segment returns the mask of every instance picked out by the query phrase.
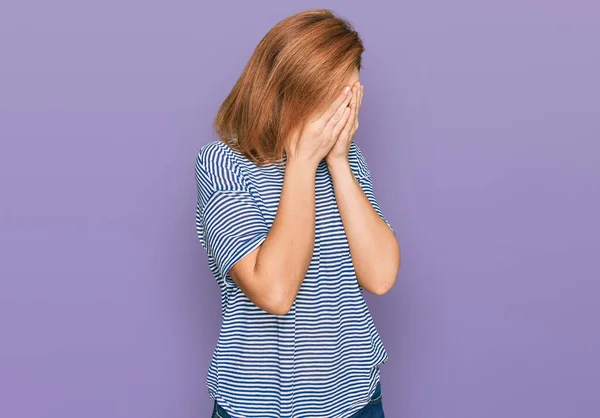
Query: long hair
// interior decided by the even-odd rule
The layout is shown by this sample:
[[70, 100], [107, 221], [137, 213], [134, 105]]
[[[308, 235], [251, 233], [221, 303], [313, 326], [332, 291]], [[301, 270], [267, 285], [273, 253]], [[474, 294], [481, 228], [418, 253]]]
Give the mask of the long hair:
[[310, 115], [329, 106], [341, 91], [344, 82], [356, 67], [360, 71], [362, 67], [361, 58], [364, 49], [361, 39], [350, 23], [337, 16], [329, 9], [312, 9], [292, 15], [277, 23], [263, 38], [257, 46], [245, 68], [231, 91], [220, 107], [214, 121], [214, 128], [221, 141], [241, 152], [258, 165], [263, 165], [281, 160], [285, 153], [285, 138], [297, 129], [302, 131]]

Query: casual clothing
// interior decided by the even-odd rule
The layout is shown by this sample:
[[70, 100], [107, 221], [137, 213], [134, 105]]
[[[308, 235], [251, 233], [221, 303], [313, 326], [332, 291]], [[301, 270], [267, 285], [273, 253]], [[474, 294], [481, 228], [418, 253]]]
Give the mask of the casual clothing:
[[[385, 418], [382, 401], [382, 394], [381, 385], [379, 382], [373, 395], [366, 405], [349, 418]], [[213, 407], [211, 418], [232, 418], [215, 400]]]
[[[198, 188], [196, 219], [197, 234], [208, 255], [209, 265], [221, 290], [222, 327], [208, 372], [207, 381], [209, 395], [232, 417], [265, 418], [350, 417], [369, 403], [378, 385], [380, 374], [379, 365], [387, 361], [387, 354], [359, 287], [350, 255], [349, 246], [335, 199], [332, 179], [324, 159], [316, 170], [316, 223], [314, 251], [307, 273], [290, 311], [285, 315], [275, 315], [265, 312], [248, 299], [228, 274], [234, 264], [263, 243], [275, 218], [285, 173], [285, 158], [282, 164], [257, 165], [221, 141], [213, 141], [202, 147], [196, 158], [195, 174]], [[353, 142], [349, 154], [350, 167], [376, 212], [385, 220], [374, 195], [370, 173], [359, 147]]]

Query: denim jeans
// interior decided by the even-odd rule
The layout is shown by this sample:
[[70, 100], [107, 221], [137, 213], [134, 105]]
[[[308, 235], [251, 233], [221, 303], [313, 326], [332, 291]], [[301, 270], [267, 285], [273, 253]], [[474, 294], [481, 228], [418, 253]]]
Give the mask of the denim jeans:
[[[370, 401], [362, 408], [351, 416], [348, 418], [385, 418], [383, 409], [381, 383], [378, 382], [376, 389]], [[211, 418], [231, 418], [231, 416], [215, 401]], [[311, 417], [301, 417], [304, 418], [313, 418]]]

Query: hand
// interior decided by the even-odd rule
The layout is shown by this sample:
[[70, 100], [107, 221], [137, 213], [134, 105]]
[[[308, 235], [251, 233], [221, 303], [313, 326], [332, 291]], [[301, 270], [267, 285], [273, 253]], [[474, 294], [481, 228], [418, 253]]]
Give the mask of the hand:
[[326, 157], [327, 163], [330, 167], [340, 161], [347, 161], [349, 149], [354, 135], [358, 128], [359, 124], [358, 119], [358, 115], [361, 107], [363, 94], [363, 85], [361, 85], [360, 81], [356, 81], [352, 87], [352, 99], [350, 102], [350, 114], [346, 123], [336, 142], [329, 152]]
[[309, 121], [301, 133], [296, 131], [292, 132], [288, 141], [286, 141], [285, 149], [288, 160], [307, 162], [313, 164], [315, 168], [329, 152], [336, 142], [342, 130], [350, 117], [351, 109], [348, 105], [352, 97], [352, 92], [349, 85], [345, 87], [338, 97], [327, 109], [324, 113], [314, 120]]

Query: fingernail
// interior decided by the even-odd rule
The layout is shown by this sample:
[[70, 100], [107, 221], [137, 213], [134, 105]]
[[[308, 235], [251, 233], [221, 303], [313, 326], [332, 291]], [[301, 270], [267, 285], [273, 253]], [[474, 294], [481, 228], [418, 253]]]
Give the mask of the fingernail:
[[350, 90], [350, 86], [345, 86], [344, 90], [345, 92], [349, 92]]

